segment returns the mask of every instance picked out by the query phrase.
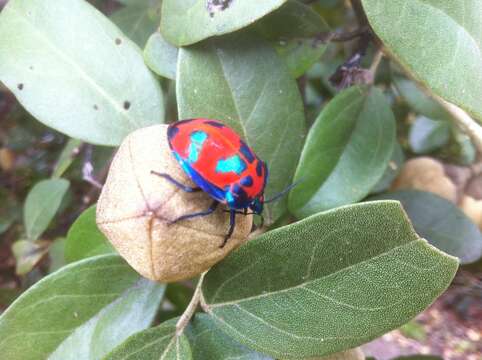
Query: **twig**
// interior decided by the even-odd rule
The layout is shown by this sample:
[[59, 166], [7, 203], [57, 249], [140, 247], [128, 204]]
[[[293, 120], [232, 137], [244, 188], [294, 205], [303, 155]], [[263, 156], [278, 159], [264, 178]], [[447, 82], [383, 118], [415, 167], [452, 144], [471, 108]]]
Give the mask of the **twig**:
[[374, 56], [372, 63], [369, 69], [369, 70], [373, 75], [374, 79], [377, 71], [378, 67], [381, 62], [381, 61], [384, 56], [383, 51], [380, 49], [378, 49]]
[[452, 115], [451, 118], [462, 130], [464, 132], [469, 136], [480, 154], [482, 154], [482, 127], [474, 120], [463, 110], [459, 107], [449, 102], [434, 94], [430, 94], [446, 111]]
[[176, 336], [180, 336], [183, 332], [185, 328], [189, 323], [190, 320], [194, 314], [200, 302], [201, 296], [201, 289], [205, 274], [208, 272], [206, 270], [200, 277], [191, 300], [189, 304], [184, 312], [181, 316], [176, 325]]

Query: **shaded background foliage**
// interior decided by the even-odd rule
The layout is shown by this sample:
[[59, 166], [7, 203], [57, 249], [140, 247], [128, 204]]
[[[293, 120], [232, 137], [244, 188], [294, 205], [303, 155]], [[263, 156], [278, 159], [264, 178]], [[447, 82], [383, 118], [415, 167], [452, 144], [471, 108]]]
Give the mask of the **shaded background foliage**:
[[[336, 238], [375, 244], [378, 236], [381, 240], [376, 255], [391, 257], [389, 240], [395, 226], [376, 232], [392, 220], [407, 223], [402, 213], [387, 202], [378, 210], [370, 204], [350, 205], [368, 200], [393, 199], [401, 201], [418, 234], [438, 248], [460, 259], [463, 266], [446, 296], [434, 308], [462, 330], [452, 332], [456, 340], [467, 342], [463, 349], [440, 345], [429, 312], [394, 333], [429, 343], [433, 352], [449, 359], [465, 359], [480, 351], [480, 324], [473, 321], [481, 316], [482, 192], [482, 168], [476, 142], [457, 126], [453, 114], [428, 95], [426, 89], [462, 107], [481, 122], [481, 82], [480, 35], [474, 30], [482, 17], [477, 1], [443, 1], [438, 3], [371, 0], [347, 2], [331, 0], [307, 1], [283, 0], [226, 2], [235, 15], [223, 15], [217, 2], [165, 0], [89, 1], [109, 19], [81, 2], [11, 0], [12, 11], [0, 15], [0, 179], [0, 304], [5, 310], [19, 295], [30, 289], [0, 320], [0, 333], [51, 330], [59, 334], [41, 338], [42, 346], [28, 350], [23, 358], [68, 358], [75, 343], [84, 359], [123, 358], [150, 343], [145, 355], [201, 359], [226, 358], [267, 359], [282, 350], [291, 357], [345, 350], [400, 326], [431, 303], [448, 283], [455, 264], [426, 247], [407, 228], [399, 232], [421, 249], [399, 255], [407, 267], [438, 263], [446, 277], [420, 272], [418, 286], [398, 289], [420, 293], [425, 280], [434, 287], [431, 296], [406, 305], [406, 317], [369, 318], [372, 326], [365, 340], [325, 343], [289, 341], [290, 336], [348, 334], [337, 321], [353, 321], [352, 336], [366, 330], [357, 328], [363, 315], [344, 311], [346, 318], [326, 315], [327, 327], [303, 333], [296, 324], [309, 321], [313, 308], [324, 304], [295, 293], [294, 298], [275, 297], [292, 286], [308, 287], [337, 309], [337, 302], [346, 302], [355, 309], [382, 307], [399, 296], [387, 283], [403, 286], [403, 277], [387, 267], [385, 277], [378, 275], [389, 263], [374, 257], [375, 246], [366, 248], [374, 268], [360, 266], [363, 250], [350, 255], [354, 248], [331, 247], [328, 235], [342, 228]], [[115, 150], [121, 139], [134, 128], [193, 116], [218, 117], [237, 130], [269, 164], [272, 175], [267, 191], [271, 196], [299, 178], [303, 181], [287, 197], [266, 209], [267, 224], [272, 230], [214, 268], [203, 287], [206, 315], [197, 315], [182, 337], [175, 334], [175, 321], [190, 301], [195, 281], [160, 286], [141, 279], [118, 258], [95, 224], [95, 203]], [[277, 244], [291, 238], [305, 239], [317, 233], [310, 249], [291, 247], [293, 264], [306, 262], [305, 253], [311, 254], [315, 269], [306, 280], [276, 268]], [[81, 22], [85, 37], [73, 42], [54, 30], [39, 39], [34, 25], [24, 26], [29, 14], [26, 8], [44, 15], [52, 11], [52, 24], [64, 29]], [[56, 307], [55, 316], [30, 325], [30, 312], [21, 319], [15, 313], [41, 299], [51, 299], [45, 308], [34, 306], [34, 312], [43, 314]], [[1, 335], [0, 350], [9, 359], [24, 351], [15, 341]], [[288, 338], [277, 344], [268, 326], [291, 321]], [[243, 271], [252, 280], [240, 291], [221, 282]], [[367, 286], [378, 289], [377, 300], [356, 291], [359, 273], [368, 277]], [[246, 270], [243, 256], [254, 258], [264, 253], [275, 258]], [[332, 284], [329, 271], [319, 270], [338, 263], [345, 276]], [[301, 224], [314, 232], [300, 236], [297, 226], [280, 227], [315, 214]], [[86, 295], [86, 303], [55, 301], [55, 296], [73, 296]], [[78, 74], [77, 80], [59, 85], [58, 74]], [[375, 345], [365, 348], [384, 359], [398, 354], [386, 355]], [[249, 338], [253, 315], [260, 320], [257, 332]], [[393, 214], [382, 224], [371, 221], [385, 213]], [[80, 288], [69, 286], [81, 276], [86, 285]], [[366, 223], [340, 219], [344, 216], [367, 219]], [[279, 315], [266, 316], [275, 306], [283, 309]], [[38, 342], [38, 338], [22, 338], [22, 344]], [[298, 312], [290, 314], [300, 300], [303, 304]], [[246, 319], [238, 314], [243, 311], [251, 314]], [[262, 272], [266, 281], [256, 282]], [[13, 40], [23, 38], [23, 47]], [[387, 57], [380, 58], [381, 45]], [[358, 224], [366, 230], [357, 234]]]

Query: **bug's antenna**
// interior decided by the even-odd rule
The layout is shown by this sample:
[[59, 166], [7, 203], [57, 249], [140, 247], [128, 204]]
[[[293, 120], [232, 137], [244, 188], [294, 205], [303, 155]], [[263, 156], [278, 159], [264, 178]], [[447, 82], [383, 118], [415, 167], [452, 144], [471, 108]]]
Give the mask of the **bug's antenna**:
[[269, 203], [274, 202], [278, 200], [285, 195], [293, 188], [299, 184], [304, 180], [302, 179], [301, 179], [290, 185], [280, 192], [270, 199], [264, 201], [264, 203]]

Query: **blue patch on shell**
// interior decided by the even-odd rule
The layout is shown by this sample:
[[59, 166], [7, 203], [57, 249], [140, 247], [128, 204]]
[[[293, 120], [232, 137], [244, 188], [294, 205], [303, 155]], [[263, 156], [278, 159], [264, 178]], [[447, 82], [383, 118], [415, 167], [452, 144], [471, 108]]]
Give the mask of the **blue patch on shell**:
[[203, 144], [207, 138], [207, 134], [203, 131], [194, 131], [196, 132], [191, 133], [190, 137], [191, 141], [189, 148], [188, 161], [190, 163], [194, 163], [198, 160], [200, 151], [201, 151]]
[[238, 155], [234, 155], [226, 159], [222, 159], [218, 161], [215, 171], [218, 172], [222, 173], [226, 173], [233, 172], [239, 175], [246, 169], [246, 164]]

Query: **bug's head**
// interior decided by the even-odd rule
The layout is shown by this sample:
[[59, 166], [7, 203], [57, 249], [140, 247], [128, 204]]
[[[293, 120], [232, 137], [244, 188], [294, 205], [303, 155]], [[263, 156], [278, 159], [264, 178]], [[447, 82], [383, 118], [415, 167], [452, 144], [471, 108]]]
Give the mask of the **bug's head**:
[[264, 200], [264, 195], [261, 195], [257, 197], [250, 203], [249, 208], [255, 213], [259, 215], [263, 212]]

